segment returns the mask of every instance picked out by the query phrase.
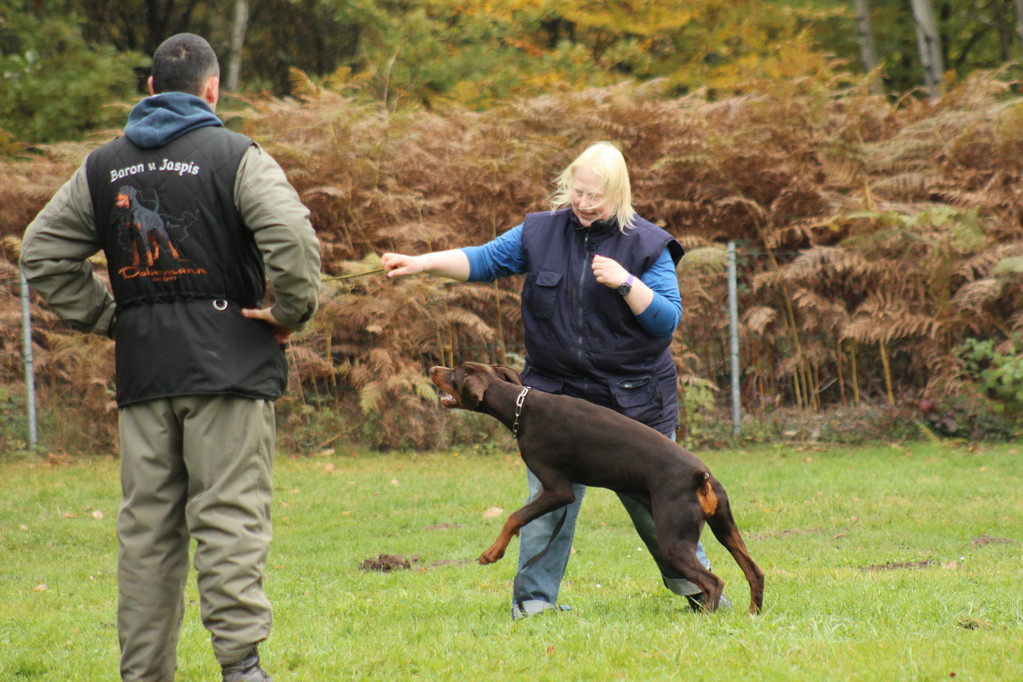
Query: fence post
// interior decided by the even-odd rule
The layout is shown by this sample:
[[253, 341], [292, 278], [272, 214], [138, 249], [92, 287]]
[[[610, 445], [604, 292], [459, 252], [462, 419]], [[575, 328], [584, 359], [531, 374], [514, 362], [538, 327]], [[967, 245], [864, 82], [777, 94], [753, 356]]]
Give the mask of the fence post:
[[28, 417], [29, 439], [30, 449], [34, 451], [38, 443], [38, 435], [34, 380], [34, 358], [33, 354], [29, 288], [27, 281], [23, 274], [19, 272], [20, 278], [23, 336], [24, 376]]
[[734, 241], [729, 241], [727, 246], [728, 250], [728, 281], [729, 303], [729, 323], [731, 374], [731, 388], [733, 435], [739, 435], [741, 418], [740, 409], [739, 341], [738, 334], [737, 289], [736, 254]]

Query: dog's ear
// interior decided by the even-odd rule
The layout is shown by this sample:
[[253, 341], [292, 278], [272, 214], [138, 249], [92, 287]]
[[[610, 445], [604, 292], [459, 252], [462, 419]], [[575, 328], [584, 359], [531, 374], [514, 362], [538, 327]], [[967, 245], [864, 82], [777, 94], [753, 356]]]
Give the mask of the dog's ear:
[[519, 386], [523, 386], [519, 374], [514, 370], [509, 367], [501, 365], [491, 365], [492, 368], [501, 380], [509, 382]]
[[488, 382], [483, 378], [473, 373], [466, 375], [461, 387], [461, 399], [463, 404], [470, 409], [477, 409], [482, 402]]

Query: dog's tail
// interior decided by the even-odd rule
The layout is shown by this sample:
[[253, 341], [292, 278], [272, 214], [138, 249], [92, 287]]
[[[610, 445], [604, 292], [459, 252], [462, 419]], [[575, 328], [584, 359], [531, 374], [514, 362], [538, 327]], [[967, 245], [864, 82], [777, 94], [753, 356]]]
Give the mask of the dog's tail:
[[719, 503], [718, 498], [711, 484], [711, 474], [705, 470], [699, 470], [694, 476], [697, 487], [697, 494], [705, 519], [713, 516], [717, 511]]
[[[742, 571], [750, 587], [751, 594], [750, 613], [759, 613], [763, 607], [764, 573], [751, 558], [732, 515], [727, 494], [717, 481], [706, 472], [698, 489], [697, 494], [706, 516], [706, 521], [717, 539], [730, 553]], [[708, 505], [712, 500], [713, 506], [708, 514]]]

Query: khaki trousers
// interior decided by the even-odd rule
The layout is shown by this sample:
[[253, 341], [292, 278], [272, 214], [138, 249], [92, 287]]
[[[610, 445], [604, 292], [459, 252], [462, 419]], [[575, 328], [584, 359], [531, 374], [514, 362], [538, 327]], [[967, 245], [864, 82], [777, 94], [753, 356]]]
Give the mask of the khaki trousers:
[[271, 401], [219, 396], [187, 396], [153, 400], [120, 409], [122, 503], [118, 518], [118, 628], [121, 651], [121, 676], [124, 681], [171, 682], [176, 668], [176, 650], [183, 613], [190, 539], [196, 540], [195, 559], [202, 622], [210, 633], [214, 652], [221, 665], [237, 662], [269, 634], [272, 612], [262, 584], [271, 535], [272, 459], [275, 439], [274, 408]]

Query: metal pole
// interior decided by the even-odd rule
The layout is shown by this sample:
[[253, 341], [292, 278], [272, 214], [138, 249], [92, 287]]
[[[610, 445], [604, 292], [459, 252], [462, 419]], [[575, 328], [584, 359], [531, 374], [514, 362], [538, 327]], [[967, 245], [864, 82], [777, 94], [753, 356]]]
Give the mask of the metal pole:
[[38, 435], [34, 380], [34, 363], [29, 291], [29, 287], [24, 275], [19, 273], [20, 277], [23, 332], [24, 377], [29, 428], [29, 445], [31, 450], [35, 450], [38, 443]]
[[731, 374], [731, 386], [733, 434], [739, 435], [741, 418], [740, 409], [739, 343], [738, 334], [737, 281], [735, 242], [731, 240], [728, 244], [728, 281], [729, 303], [729, 323]]

